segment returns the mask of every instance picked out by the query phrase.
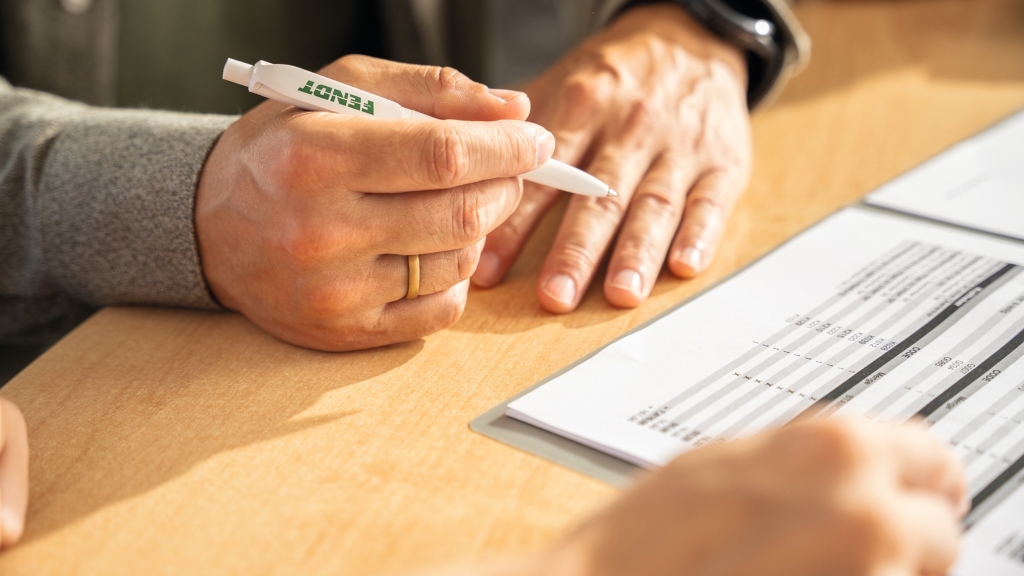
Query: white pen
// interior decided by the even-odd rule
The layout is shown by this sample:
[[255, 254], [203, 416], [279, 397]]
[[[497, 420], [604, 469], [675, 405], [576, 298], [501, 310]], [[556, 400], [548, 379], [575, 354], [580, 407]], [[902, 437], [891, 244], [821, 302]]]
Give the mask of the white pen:
[[[429, 116], [405, 108], [394, 102], [359, 89], [293, 66], [271, 64], [260, 60], [255, 66], [228, 58], [223, 71], [223, 79], [248, 87], [250, 92], [302, 109], [393, 119], [410, 118], [433, 119]], [[617, 196], [616, 192], [600, 180], [581, 170], [551, 158], [539, 168], [520, 175], [523, 179], [572, 193], [596, 197]]]

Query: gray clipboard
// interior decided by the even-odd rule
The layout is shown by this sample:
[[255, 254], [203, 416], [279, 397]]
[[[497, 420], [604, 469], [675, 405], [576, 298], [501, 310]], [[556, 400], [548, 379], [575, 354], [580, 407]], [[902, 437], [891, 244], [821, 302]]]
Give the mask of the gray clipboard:
[[[754, 260], [701, 291], [687, 298], [605, 345], [485, 412], [470, 423], [470, 429], [483, 435], [570, 469], [620, 488], [629, 485], [641, 468], [633, 464], [577, 442], [512, 418], [505, 415], [509, 403], [588, 360], [606, 347], [627, 336], [646, 327], [678, 309], [690, 303], [804, 233], [806, 229], [759, 258]], [[1020, 239], [995, 233], [988, 232], [860, 202], [838, 210], [851, 208], [889, 214], [1000, 239], [1024, 244]], [[817, 223], [807, 229], [815, 227]]]

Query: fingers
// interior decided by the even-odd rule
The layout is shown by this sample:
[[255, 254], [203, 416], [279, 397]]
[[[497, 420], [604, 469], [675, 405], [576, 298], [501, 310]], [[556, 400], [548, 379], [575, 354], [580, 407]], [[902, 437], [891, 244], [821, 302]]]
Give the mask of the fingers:
[[902, 498], [899, 511], [900, 521], [914, 544], [908, 552], [914, 556], [909, 562], [918, 567], [919, 573], [928, 574], [946, 574], [957, 558], [961, 533], [958, 520], [952, 509], [943, 502], [933, 496], [918, 493], [906, 495]]
[[377, 254], [420, 255], [461, 249], [476, 244], [513, 213], [522, 196], [521, 180], [515, 178], [505, 178], [471, 184], [448, 190], [391, 194], [372, 194], [362, 197], [354, 208], [361, 221], [372, 223], [364, 232], [373, 238]]
[[287, 121], [293, 132], [281, 153], [280, 164], [295, 181], [302, 182], [316, 178], [319, 189], [327, 191], [346, 189], [364, 192], [396, 192], [444, 189], [495, 178], [516, 176], [534, 169], [551, 157], [555, 147], [554, 136], [539, 125], [509, 120], [486, 122], [416, 120], [393, 120], [353, 117], [324, 113], [304, 113], [290, 116]]
[[621, 307], [636, 307], [647, 298], [655, 283], [666, 257], [670, 243], [679, 226], [683, 211], [685, 192], [692, 182], [697, 170], [696, 163], [690, 158], [665, 155], [656, 161], [636, 191], [609, 264], [604, 286], [604, 293], [609, 303]]
[[501, 225], [488, 235], [486, 247], [481, 256], [479, 264], [472, 280], [475, 285], [486, 288], [497, 285], [505, 276], [518, 257], [527, 241], [540, 221], [560, 195], [559, 191], [525, 181], [522, 199], [515, 210]]
[[547, 310], [554, 313], [567, 313], [575, 309], [583, 296], [628, 204], [628, 198], [621, 197], [615, 198], [591, 198], [575, 197], [571, 200], [555, 240], [541, 271], [537, 293], [540, 304]]
[[870, 457], [878, 466], [881, 476], [869, 475], [862, 478], [886, 478], [885, 482], [891, 487], [891, 498], [884, 497], [887, 491], [868, 479], [874, 489], [863, 495], [875, 505], [869, 507], [877, 517], [869, 515], [869, 526], [881, 539], [882, 547], [894, 552], [893, 559], [916, 574], [944, 574], [956, 559], [961, 531], [959, 526], [960, 508], [966, 488], [963, 466], [946, 444], [920, 427], [874, 425], [859, 427], [862, 444], [859, 460]]
[[[420, 272], [419, 295], [423, 296], [444, 291], [469, 279], [476, 268], [483, 245], [482, 241], [471, 247], [437, 253], [420, 255]], [[407, 256], [384, 255], [378, 258], [378, 265], [372, 276], [371, 281], [380, 287], [374, 292], [387, 302], [393, 302], [406, 298], [409, 276], [409, 264]]]
[[557, 235], [540, 275], [538, 297], [542, 306], [550, 312], [568, 313], [577, 307], [603, 256], [620, 225], [633, 196], [637, 184], [650, 167], [650, 153], [642, 147], [606, 146], [592, 164], [590, 172], [607, 183], [620, 194], [616, 197], [596, 198], [576, 196], [572, 198]]
[[362, 310], [357, 314], [338, 314], [331, 311], [329, 303], [321, 307], [322, 313], [305, 316], [297, 323], [291, 317], [287, 323], [272, 317], [253, 317], [252, 320], [265, 330], [275, 336], [298, 346], [330, 352], [361, 350], [415, 340], [449, 327], [460, 318], [465, 308], [468, 292], [468, 282], [462, 282], [446, 290], [408, 300], [403, 298], [394, 302], [378, 305]]
[[831, 486], [832, 512], [847, 544], [842, 551], [847, 557], [837, 559], [840, 565], [850, 560], [872, 562], [871, 574], [944, 574], [955, 560], [960, 536], [958, 507], [962, 482], [961, 466], [946, 445], [920, 428], [884, 425], [837, 418], [799, 423], [778, 432], [776, 438], [783, 439], [768, 452], [770, 467], [788, 471], [789, 481], [796, 483], [799, 506], [810, 503], [808, 496], [823, 487]]
[[27, 431], [24, 419], [15, 405], [0, 398], [0, 549], [14, 545], [21, 537], [24, 527], [25, 514], [28, 502], [28, 454]]
[[464, 310], [468, 294], [469, 282], [465, 281], [443, 291], [409, 300], [401, 300], [387, 304], [378, 318], [377, 332], [382, 336], [382, 342], [374, 345], [380, 345], [417, 339], [450, 327], [460, 318]]
[[[551, 130], [558, 142], [553, 158], [574, 166], [579, 165], [587, 152], [601, 123], [594, 120], [602, 116], [609, 90], [605, 77], [592, 83], [578, 78], [561, 87], [553, 105], [539, 114], [535, 121]], [[558, 190], [531, 183], [525, 183], [523, 199], [518, 209], [497, 229], [489, 237], [473, 282], [477, 286], [490, 287], [499, 283], [515, 262], [537, 225], [561, 194]]]
[[923, 429], [911, 426], [901, 426], [897, 434], [887, 434], [877, 439], [879, 449], [887, 451], [905, 487], [910, 490], [924, 491], [938, 495], [946, 501], [955, 513], [959, 513], [965, 499], [967, 485], [963, 466], [946, 444], [933, 436]]
[[488, 121], [505, 119], [525, 120], [530, 113], [530, 100], [524, 93], [507, 90], [492, 90], [451, 68], [405, 64], [359, 55], [343, 57], [320, 72], [339, 81], [362, 89], [399, 103], [404, 107], [441, 119]]
[[669, 257], [669, 269], [679, 278], [691, 278], [704, 271], [712, 260], [725, 229], [726, 224], [736, 202], [743, 191], [742, 179], [725, 170], [719, 169], [707, 173], [698, 180], [688, 195], [683, 214], [683, 219], [678, 232], [673, 242]]

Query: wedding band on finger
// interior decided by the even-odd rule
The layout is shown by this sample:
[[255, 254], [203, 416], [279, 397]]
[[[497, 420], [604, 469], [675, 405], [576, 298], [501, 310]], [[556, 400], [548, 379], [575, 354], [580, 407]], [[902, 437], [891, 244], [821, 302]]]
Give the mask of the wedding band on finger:
[[418, 296], [420, 287], [420, 260], [419, 255], [408, 255], [408, 269], [409, 273], [408, 278], [408, 288], [406, 298], [409, 299], [414, 299]]

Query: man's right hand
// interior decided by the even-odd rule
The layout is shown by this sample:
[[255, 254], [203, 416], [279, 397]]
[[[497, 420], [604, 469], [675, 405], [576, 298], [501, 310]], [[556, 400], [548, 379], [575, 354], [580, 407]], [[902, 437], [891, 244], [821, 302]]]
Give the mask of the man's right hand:
[[748, 439], [701, 448], [685, 454], [643, 480], [607, 509], [591, 519], [552, 552], [513, 574], [576, 576], [659, 576], [669, 574], [699, 576], [941, 576], [952, 564], [957, 554], [960, 519], [966, 511], [965, 482], [961, 465], [945, 445], [918, 427], [896, 427], [837, 420], [805, 422]]
[[[450, 326], [460, 317], [485, 237], [514, 211], [522, 195], [522, 182], [515, 176], [534, 169], [551, 157], [555, 143], [553, 136], [540, 126], [523, 121], [529, 115], [529, 99], [520, 93], [487, 89], [450, 69], [404, 65], [360, 56], [342, 58], [320, 73], [387, 98], [440, 120], [387, 120], [303, 111], [273, 102], [263, 103], [232, 124], [214, 147], [202, 173], [196, 200], [196, 225], [203, 271], [215, 297], [227, 308], [241, 312], [270, 333], [293, 344], [325, 350], [361, 349], [414, 339]], [[420, 254], [421, 297], [407, 301], [408, 255]]]

